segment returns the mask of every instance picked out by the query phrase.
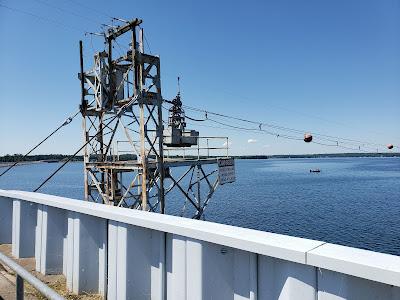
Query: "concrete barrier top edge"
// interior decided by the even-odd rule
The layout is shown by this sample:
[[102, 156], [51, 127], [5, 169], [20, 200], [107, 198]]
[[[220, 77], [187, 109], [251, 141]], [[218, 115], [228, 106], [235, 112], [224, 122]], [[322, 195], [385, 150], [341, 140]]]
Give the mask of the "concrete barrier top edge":
[[97, 217], [146, 228], [179, 235], [243, 250], [269, 256], [304, 264], [305, 262], [305, 253], [309, 250], [323, 243], [322, 242], [267, 232], [204, 221], [195, 220], [173, 216], [109, 206], [101, 204], [45, 194], [22, 191], [10, 191], [0, 190], [0, 196], [14, 199], [18, 199], [62, 209], [69, 211], [81, 213]]
[[398, 256], [361, 249], [334, 244], [327, 243], [312, 250], [307, 253], [307, 263], [314, 266], [346, 274], [396, 286], [400, 286], [400, 257]]

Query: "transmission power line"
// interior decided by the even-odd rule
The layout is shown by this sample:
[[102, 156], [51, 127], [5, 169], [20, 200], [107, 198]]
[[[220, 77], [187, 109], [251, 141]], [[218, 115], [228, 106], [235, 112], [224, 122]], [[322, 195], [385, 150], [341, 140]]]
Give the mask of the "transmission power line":
[[35, 1], [44, 5], [55, 9], [64, 13], [66, 13], [72, 16], [74, 16], [82, 19], [88, 22], [96, 24], [102, 24], [98, 21], [93, 19], [82, 15], [70, 10], [64, 8], [60, 6], [53, 3], [50, 3], [46, 1], [42, 0], [35, 0]]
[[[287, 112], [296, 114], [304, 117], [309, 118], [317, 119], [324, 122], [325, 123], [330, 123], [336, 125], [347, 127], [354, 127], [354, 124], [347, 124], [343, 122], [340, 122], [336, 120], [328, 119], [325, 117], [311, 113], [308, 113], [303, 111], [299, 111], [295, 109], [285, 107], [277, 105], [272, 103], [268, 103], [268, 107]], [[219, 89], [218, 91], [222, 92], [241, 99], [246, 99], [244, 100], [251, 102], [255, 102], [252, 98], [242, 94], [238, 95], [238, 93], [236, 92], [232, 92], [231, 90]], [[376, 133], [374, 134], [380, 135], [383, 133], [375, 131], [369, 131], [372, 133]]]
[[82, 3], [81, 2], [81, 1], [70, 0], [66, 0], [69, 2], [79, 6], [86, 9], [87, 10], [93, 13], [94, 12], [96, 12], [108, 18], [112, 19], [114, 18], [105, 12], [95, 7], [86, 5]]
[[4, 171], [0, 174], [0, 177], [7, 173], [9, 171], [19, 163], [21, 162], [30, 154], [41, 145], [51, 137], [62, 128], [67, 125], [71, 123], [74, 118], [80, 113], [79, 109], [78, 111], [69, 117], [61, 124], [43, 139], [39, 142], [24, 155], [20, 160], [15, 162], [11, 165]]
[[[184, 108], [198, 113], [203, 113], [205, 117], [204, 119], [197, 119], [190, 117], [187, 118], [198, 122], [210, 121], [233, 129], [249, 131], [262, 133], [272, 135], [280, 138], [284, 138], [294, 140], [304, 140], [298, 136], [294, 136], [293, 133], [300, 134], [304, 134], [308, 131], [262, 122], [242, 118], [228, 115], [186, 105], [183, 105]], [[369, 152], [364, 149], [367, 148], [377, 150], [377, 148], [386, 148], [387, 145], [371, 142], [324, 134], [316, 132], [313, 132], [313, 136], [318, 137], [319, 140], [327, 141], [334, 144], [330, 144], [322, 143], [314, 140], [313, 143], [325, 146], [337, 147], [351, 150]], [[259, 126], [257, 128], [250, 128], [224, 122], [210, 118], [209, 115], [213, 115], [217, 117], [232, 121], [250, 124]], [[283, 132], [291, 132], [291, 135], [280, 133]], [[266, 130], [263, 127], [269, 128], [276, 131]], [[346, 146], [348, 145], [356, 146], [356, 148]], [[397, 146], [392, 146], [395, 148], [400, 148]]]
[[[253, 128], [242, 128], [235, 126], [229, 126], [225, 127], [221, 126], [206, 125], [202, 124], [197, 124], [194, 122], [188, 122], [189, 124], [194, 125], [194, 124], [201, 127], [202, 127], [225, 130], [231, 130], [237, 132], [237, 131], [244, 132], [251, 132], [254, 134], [259, 134], [263, 135], [267, 134], [275, 137], [284, 139], [291, 140], [303, 141], [303, 139], [298, 137], [290, 136], [282, 134], [276, 133], [266, 133], [265, 129], [260, 131], [260, 130]], [[349, 150], [357, 151], [366, 152], [366, 153], [371, 152], [364, 149], [345, 146], [341, 144], [329, 144], [318, 142], [314, 140], [312, 141], [315, 145], [316, 144], [324, 146], [341, 148]], [[374, 148], [370, 148], [375, 151], [376, 149]]]
[[54, 24], [67, 30], [72, 31], [72, 29], [77, 31], [82, 32], [80, 28], [75, 27], [72, 25], [68, 24], [58, 21], [52, 19], [44, 16], [38, 15], [29, 11], [17, 8], [11, 7], [0, 2], [0, 7], [4, 8], [11, 11], [21, 14], [27, 15], [35, 18], [42, 21]]

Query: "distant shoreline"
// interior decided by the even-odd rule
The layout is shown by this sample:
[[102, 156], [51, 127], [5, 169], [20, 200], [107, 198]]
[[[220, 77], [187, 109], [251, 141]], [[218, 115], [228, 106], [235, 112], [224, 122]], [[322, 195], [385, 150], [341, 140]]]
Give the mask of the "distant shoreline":
[[238, 156], [234, 156], [235, 158], [242, 159], [272, 159], [276, 158], [280, 159], [301, 158], [338, 158], [365, 157], [400, 157], [400, 153], [395, 152], [397, 153], [342, 153], [320, 154], [307, 154], [279, 155], [258, 155]]
[[[25, 165], [41, 163], [44, 161], [39, 160], [37, 161], [22, 161], [18, 162], [18, 165]], [[11, 162], [0, 162], [0, 168], [3, 168], [8, 167], [15, 163], [15, 161]]]
[[[251, 155], [231, 156], [237, 159], [280, 159], [303, 158], [329, 158], [362, 157], [400, 157], [400, 152], [394, 152], [392, 153], [342, 153], [320, 154], [308, 154], [286, 155]], [[63, 161], [67, 159], [70, 155], [56, 154], [50, 154], [46, 155], [36, 155], [28, 156], [22, 160], [23, 156], [21, 155], [10, 155], [0, 156], [0, 168], [9, 166], [17, 161], [21, 164], [41, 163], [54, 163]], [[132, 155], [121, 155], [120, 160], [134, 160], [137, 158]], [[83, 156], [76, 156], [72, 161], [83, 161]]]

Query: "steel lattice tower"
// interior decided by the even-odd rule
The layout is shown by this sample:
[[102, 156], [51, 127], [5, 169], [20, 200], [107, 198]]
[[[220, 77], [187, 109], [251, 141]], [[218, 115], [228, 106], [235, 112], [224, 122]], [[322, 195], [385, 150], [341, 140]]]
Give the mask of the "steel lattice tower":
[[[173, 188], [177, 187], [182, 193], [187, 201], [194, 205], [195, 212], [192, 216], [199, 219], [219, 183], [218, 175], [212, 182], [211, 177], [217, 174], [215, 170], [208, 173], [201, 166], [205, 164], [216, 165], [218, 158], [199, 157], [198, 131], [185, 131], [184, 114], [182, 114], [182, 124], [176, 125], [177, 109], [171, 109], [175, 115], [170, 116], [169, 128], [164, 130], [163, 119], [163, 99], [161, 91], [160, 68], [160, 57], [144, 53], [143, 29], [139, 27], [143, 20], [135, 19], [122, 25], [109, 28], [104, 34], [106, 50], [94, 53], [94, 60], [92, 69], [84, 71], [82, 43], [81, 41], [81, 71], [79, 75], [82, 95], [80, 108], [83, 118], [84, 141], [87, 145], [84, 150], [84, 171], [85, 199], [106, 204], [165, 213], [165, 195]], [[198, 154], [196, 158], [168, 159], [164, 157], [164, 147], [169, 147], [169, 150], [198, 145]], [[130, 38], [129, 49], [122, 55], [114, 55], [114, 45], [119, 45], [118, 41], [122, 36]], [[132, 153], [127, 161], [118, 152], [119, 139], [123, 136]], [[179, 179], [174, 178], [170, 170], [175, 167], [188, 167]], [[205, 181], [208, 191], [202, 202], [200, 182]], [[179, 110], [182, 105], [179, 92], [177, 98], [170, 102]], [[189, 186], [184, 188], [181, 179], [191, 174]], [[164, 189], [166, 177], [172, 182], [168, 189]], [[197, 186], [197, 195], [192, 193]], [[196, 170], [198, 176], [193, 176]]]

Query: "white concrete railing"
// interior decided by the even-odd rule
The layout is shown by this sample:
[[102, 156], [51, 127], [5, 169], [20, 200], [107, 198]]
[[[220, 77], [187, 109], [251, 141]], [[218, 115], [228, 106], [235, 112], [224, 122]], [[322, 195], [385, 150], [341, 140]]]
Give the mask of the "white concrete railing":
[[38, 193], [0, 190], [0, 243], [12, 243], [12, 252], [15, 257], [36, 257], [36, 270], [44, 274], [65, 274], [67, 281], [67, 288], [76, 293], [89, 292], [107, 295], [108, 299], [303, 299], [400, 299], [400, 257], [316, 241], [219, 224], [108, 206]]

